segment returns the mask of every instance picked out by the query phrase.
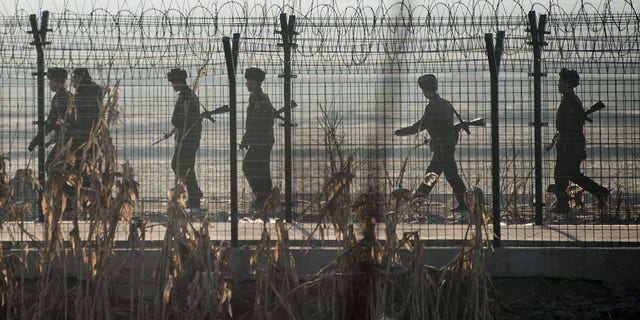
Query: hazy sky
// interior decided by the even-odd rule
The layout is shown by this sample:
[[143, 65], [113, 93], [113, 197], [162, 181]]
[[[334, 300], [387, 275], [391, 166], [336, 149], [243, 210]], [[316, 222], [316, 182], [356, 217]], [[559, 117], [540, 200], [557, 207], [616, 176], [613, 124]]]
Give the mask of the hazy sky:
[[[0, 12], [6, 15], [13, 13], [17, 10], [24, 10], [31, 14], [46, 10], [57, 12], [63, 11], [65, 8], [77, 13], [85, 13], [91, 11], [94, 7], [106, 8], [110, 11], [127, 10], [138, 12], [153, 8], [161, 10], [174, 9], [181, 11], [185, 11], [198, 5], [210, 8], [216, 7], [216, 3], [220, 6], [230, 0], [101, 0], [2, 0], [0, 4]], [[542, 0], [538, 1], [526, 0], [485, 0], [489, 3], [502, 6], [508, 12], [511, 7], [518, 3], [527, 10], [534, 8], [540, 11], [551, 3], [568, 12], [576, 12], [583, 4], [590, 13], [609, 6], [612, 12], [628, 12], [639, 11], [637, 0]], [[274, 4], [278, 5], [289, 4], [303, 11], [309, 6], [324, 3], [334, 3], [339, 7], [356, 6], [360, 4], [367, 6], [377, 7], [381, 5], [388, 6], [402, 0], [262, 0], [234, 0], [239, 3], [245, 3], [249, 6], [256, 4]], [[432, 3], [470, 3], [470, 0], [409, 0], [404, 2], [414, 5], [423, 4], [428, 6]], [[632, 4], [636, 2], [635, 8]]]

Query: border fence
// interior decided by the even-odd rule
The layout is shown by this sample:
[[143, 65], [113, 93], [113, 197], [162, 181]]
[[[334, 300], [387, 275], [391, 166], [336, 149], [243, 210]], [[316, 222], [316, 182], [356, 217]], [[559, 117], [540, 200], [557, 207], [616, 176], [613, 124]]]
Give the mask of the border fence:
[[[42, 26], [44, 12], [4, 12], [0, 17], [0, 151], [9, 157], [7, 171], [13, 176], [20, 168], [36, 170], [45, 153], [29, 152], [27, 146], [38, 130], [38, 97], [45, 88], [40, 67], [88, 68], [95, 82], [112, 89], [118, 81], [118, 121], [111, 130], [118, 165], [127, 164], [133, 168], [139, 191], [134, 217], [159, 224], [166, 219], [167, 193], [176, 183], [170, 164], [174, 145], [171, 139], [153, 144], [171, 130], [171, 112], [177, 98], [165, 76], [170, 69], [179, 67], [188, 71], [190, 85], [198, 79], [197, 93], [204, 108], [209, 111], [231, 103], [229, 70], [235, 70], [234, 114], [217, 114], [214, 121], [205, 121], [195, 169], [204, 194], [203, 209], [190, 217], [211, 223], [219, 239], [233, 242], [259, 240], [263, 227], [250, 207], [253, 195], [239, 167], [244, 153], [229, 146], [243, 135], [249, 94], [243, 86], [245, 67], [260, 67], [268, 73], [263, 86], [276, 109], [288, 109], [274, 127], [276, 141], [271, 157], [271, 174], [281, 196], [268, 215], [290, 221], [291, 240], [324, 239], [316, 224], [331, 224], [325, 214], [337, 178], [349, 180], [346, 197], [331, 212], [350, 212], [360, 195], [373, 195], [380, 207], [380, 220], [391, 215], [399, 216], [398, 232], [419, 231], [427, 241], [453, 243], [463, 239], [466, 228], [465, 216], [448, 212], [455, 205], [451, 188], [442, 177], [426, 203], [393, 208], [388, 203], [392, 192], [402, 187], [413, 191], [422, 180], [431, 154], [423, 142], [428, 136], [396, 137], [393, 132], [420, 119], [427, 102], [415, 82], [420, 75], [433, 72], [438, 78], [440, 95], [451, 102], [464, 120], [484, 117], [487, 127], [470, 127], [470, 134], [461, 133], [455, 156], [465, 184], [483, 189], [496, 239], [511, 245], [639, 245], [640, 202], [638, 177], [640, 145], [640, 15], [630, 1], [610, 1], [598, 7], [587, 2], [568, 10], [552, 2], [532, 5], [479, 0], [448, 2], [382, 2], [374, 6], [361, 5], [342, 7], [335, 3], [307, 6], [267, 4], [251, 6], [237, 1], [202, 3], [187, 9], [114, 10], [97, 6], [86, 12], [48, 11], [48, 26]], [[586, 107], [602, 100], [607, 107], [592, 116], [593, 122], [586, 125], [587, 155], [581, 171], [612, 191], [606, 212], [598, 211], [595, 196], [580, 191], [569, 214], [549, 213], [554, 197], [544, 190], [553, 182], [555, 151], [543, 150], [555, 135], [555, 111], [561, 95], [556, 91], [557, 74], [562, 67], [578, 70], [581, 78], [577, 92]], [[223, 38], [239, 34], [237, 64], [229, 69]], [[24, 199], [34, 203], [33, 213], [20, 217], [21, 223], [38, 220], [36, 199]], [[41, 44], [32, 33], [31, 14], [35, 14], [41, 29]], [[50, 93], [45, 89], [45, 107], [49, 108]], [[161, 234], [157, 226], [148, 233]], [[503, 31], [503, 45], [496, 43]], [[4, 235], [2, 241], [17, 240]]]

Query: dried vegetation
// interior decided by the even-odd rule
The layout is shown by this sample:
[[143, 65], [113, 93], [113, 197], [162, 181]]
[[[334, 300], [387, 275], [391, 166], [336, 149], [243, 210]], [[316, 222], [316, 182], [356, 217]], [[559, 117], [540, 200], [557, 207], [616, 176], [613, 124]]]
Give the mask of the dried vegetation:
[[[209, 223], [194, 224], [185, 210], [185, 188], [179, 181], [168, 193], [166, 230], [160, 247], [147, 248], [146, 232], [150, 222], [135, 214], [138, 186], [131, 166], [125, 165], [118, 170], [115, 150], [110, 137], [110, 127], [117, 123], [118, 113], [118, 83], [109, 92], [98, 123], [92, 130], [90, 139], [76, 151], [70, 142], [58, 149], [48, 170], [47, 185], [40, 187], [29, 169], [21, 174], [20, 186], [11, 186], [6, 164], [11, 159], [0, 153], [0, 229], [8, 224], [21, 229], [28, 241], [14, 241], [9, 251], [0, 244], [0, 318], [7, 319], [400, 319], [494, 319], [504, 310], [485, 267], [485, 255], [489, 249], [487, 223], [490, 218], [480, 188], [471, 188], [465, 199], [469, 208], [467, 233], [459, 254], [444, 267], [436, 268], [424, 264], [425, 249], [417, 231], [396, 235], [396, 223], [403, 218], [411, 192], [401, 187], [400, 178], [388, 201], [380, 199], [375, 186], [360, 194], [353, 194], [353, 181], [359, 166], [355, 155], [344, 152], [339, 120], [321, 119], [328, 158], [328, 173], [321, 192], [313, 205], [320, 213], [314, 233], [337, 232], [338, 253], [333, 261], [312, 275], [300, 275], [288, 239], [288, 225], [281, 221], [263, 224], [262, 240], [256, 245], [250, 258], [250, 278], [242, 280], [232, 278], [230, 250], [226, 244], [213, 244], [209, 238]], [[28, 184], [42, 189], [43, 235], [30, 234], [22, 227], [32, 204], [15, 191]], [[557, 314], [570, 312], [574, 315], [587, 306], [575, 300], [569, 309], [558, 301], [544, 301], [544, 306]], [[632, 305], [637, 300], [624, 300], [622, 305], [603, 302], [597, 306], [600, 314]], [[627, 210], [623, 193], [614, 193], [614, 206], [623, 213]], [[128, 229], [128, 242], [116, 244], [115, 235], [119, 229]], [[63, 233], [61, 225], [69, 220], [73, 227], [68, 235]], [[79, 222], [83, 218], [88, 222], [89, 232], [81, 232]], [[381, 225], [385, 227], [384, 242], [379, 238]], [[270, 210], [280, 210], [278, 198]], [[124, 253], [127, 264], [115, 260]], [[149, 252], [157, 252], [156, 258], [150, 258]], [[251, 290], [241, 290], [248, 283]]]
[[[339, 253], [335, 260], [316, 274], [303, 277], [297, 272], [294, 256], [289, 247], [287, 227], [282, 221], [264, 224], [262, 240], [256, 247], [250, 259], [254, 287], [252, 291], [239, 291], [232, 296], [233, 283], [230, 271], [229, 249], [225, 244], [213, 245], [209, 239], [209, 226], [206, 221], [196, 228], [185, 210], [185, 187], [178, 181], [168, 194], [166, 231], [158, 260], [146, 258], [145, 231], [149, 223], [134, 215], [138, 190], [132, 168], [126, 165], [116, 172], [116, 154], [109, 135], [110, 127], [117, 122], [117, 83], [102, 109], [101, 120], [93, 129], [89, 141], [78, 150], [70, 150], [71, 142], [58, 151], [48, 172], [49, 180], [43, 189], [44, 241], [21, 242], [22, 248], [0, 256], [0, 267], [2, 271], [0, 310], [3, 318], [12, 319], [171, 319], [175, 318], [200, 319], [479, 319], [492, 318], [496, 305], [491, 297], [491, 283], [484, 268], [486, 221], [483, 196], [478, 188], [469, 197], [471, 207], [469, 236], [460, 253], [450, 264], [442, 268], [428, 267], [423, 262], [424, 250], [417, 233], [406, 233], [399, 239], [394, 228], [406, 197], [381, 202], [373, 188], [352, 200], [351, 187], [356, 168], [354, 155], [344, 156], [338, 122], [325, 120], [325, 136], [331, 169], [319, 198], [320, 217], [316, 231], [324, 234], [329, 223], [339, 235]], [[5, 164], [9, 159], [3, 156], [0, 169], [0, 197], [3, 223], [20, 224], [27, 209], [13, 201]], [[117, 230], [127, 226], [129, 231], [128, 252], [130, 265], [124, 266], [113, 260], [118, 250], [114, 236]], [[32, 251], [38, 255], [35, 280], [26, 279], [27, 257]], [[87, 238], [82, 240], [78, 221], [84, 218], [91, 222]], [[73, 228], [69, 235], [63, 235], [60, 227], [64, 219], [72, 219]], [[381, 222], [386, 226], [386, 242], [379, 241], [377, 229]], [[127, 293], [117, 292], [116, 283], [122, 283], [125, 278]], [[270, 239], [270, 227], [275, 229], [276, 241]], [[150, 266], [154, 271], [152, 276], [145, 273]], [[27, 243], [34, 243], [37, 247], [29, 248]]]

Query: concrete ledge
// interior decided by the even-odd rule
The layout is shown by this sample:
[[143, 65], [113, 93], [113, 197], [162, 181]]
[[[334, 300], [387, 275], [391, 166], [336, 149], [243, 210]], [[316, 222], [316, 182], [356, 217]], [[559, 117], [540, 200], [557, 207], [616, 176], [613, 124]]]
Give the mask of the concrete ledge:
[[512, 277], [541, 276], [574, 279], [585, 279], [601, 281], [611, 288], [620, 288], [637, 287], [640, 282], [640, 274], [637, 270], [640, 265], [640, 248], [499, 248], [492, 254], [487, 254], [487, 266], [490, 273], [495, 277]]
[[[508, 247], [506, 248], [496, 248], [493, 252], [486, 250], [487, 271], [494, 277], [533, 277], [538, 276], [555, 278], [582, 279], [601, 281], [611, 288], [624, 288], [640, 285], [640, 274], [637, 270], [640, 265], [640, 248], [537, 248]], [[317, 272], [335, 259], [338, 253], [336, 249], [314, 249], [308, 250], [292, 249], [299, 275], [309, 275]], [[424, 263], [436, 267], [442, 267], [451, 261], [460, 251], [460, 247], [426, 247], [423, 253]], [[233, 253], [234, 277], [241, 277], [248, 274], [249, 267], [248, 263], [251, 251], [244, 249], [234, 249]], [[403, 259], [411, 259], [407, 255], [403, 255]]]
[[[627, 288], [640, 285], [640, 274], [637, 270], [640, 265], [640, 248], [541, 248], [505, 247], [486, 252], [487, 271], [494, 277], [534, 277], [538, 276], [556, 278], [599, 280], [611, 288]], [[149, 249], [142, 253], [133, 253], [129, 250], [117, 250], [111, 262], [115, 268], [119, 268], [121, 275], [126, 275], [133, 270], [137, 274], [152, 275], [157, 266], [160, 255], [160, 249]], [[291, 249], [298, 273], [304, 278], [317, 272], [336, 259], [338, 252], [335, 248], [316, 248], [312, 249]], [[233, 278], [238, 281], [251, 278], [249, 260], [253, 251], [248, 248], [233, 248], [229, 253], [231, 270]], [[460, 247], [426, 247], [423, 252], [424, 263], [436, 267], [442, 267], [451, 261], [460, 251]], [[28, 254], [28, 267], [23, 275], [28, 278], [36, 278], [38, 255], [34, 250]], [[70, 277], [80, 277], [87, 270], [78, 270], [82, 263], [69, 261], [67, 269]], [[409, 252], [401, 255], [406, 262], [411, 259]]]

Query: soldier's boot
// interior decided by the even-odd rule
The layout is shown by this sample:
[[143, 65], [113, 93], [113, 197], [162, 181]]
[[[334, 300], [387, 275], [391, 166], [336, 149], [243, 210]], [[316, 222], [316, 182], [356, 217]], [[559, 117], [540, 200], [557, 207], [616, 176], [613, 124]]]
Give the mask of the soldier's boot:
[[455, 193], [455, 196], [458, 202], [458, 204], [455, 208], [451, 209], [451, 212], [455, 212], [468, 213], [469, 210], [466, 204], [465, 203], [464, 197], [464, 193]]
[[201, 198], [199, 197], [189, 197], [187, 201], [186, 206], [189, 209], [200, 209], [201, 205]]
[[568, 195], [564, 192], [560, 193], [556, 193], [556, 197], [557, 201], [555, 206], [551, 210], [552, 213], [565, 213], [570, 212]]
[[429, 185], [425, 183], [421, 183], [414, 193], [411, 200], [411, 204], [414, 206], [418, 206], [423, 202], [424, 202], [429, 193], [431, 192], [434, 187], [434, 184], [430, 185]]
[[269, 194], [267, 193], [262, 193], [262, 192], [257, 194], [253, 205], [255, 210], [263, 210], [264, 206], [265, 203], [269, 196]]
[[608, 201], [610, 196], [610, 192], [608, 189], [604, 189], [607, 190], [596, 194], [596, 196], [598, 200], [598, 206], [599, 210], [601, 213], [605, 213], [607, 209]]

